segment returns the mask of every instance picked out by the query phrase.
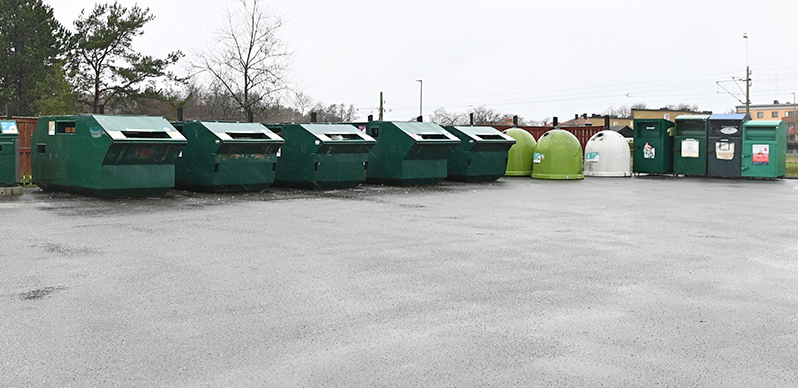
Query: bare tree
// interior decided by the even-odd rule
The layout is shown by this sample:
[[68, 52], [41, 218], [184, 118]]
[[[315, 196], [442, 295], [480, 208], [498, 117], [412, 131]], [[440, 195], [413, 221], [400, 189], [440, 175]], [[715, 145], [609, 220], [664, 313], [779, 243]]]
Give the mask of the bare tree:
[[632, 118], [632, 110], [639, 109], [647, 109], [647, 103], [635, 103], [631, 105], [611, 106], [602, 112], [603, 115], [610, 115], [611, 117], [628, 118]]
[[303, 92], [294, 92], [293, 97], [293, 106], [303, 117], [307, 113], [310, 108], [314, 106], [314, 102], [313, 98], [309, 95]]
[[664, 107], [667, 109], [677, 111], [686, 111], [697, 112], [699, 111], [699, 107], [695, 104], [685, 103], [680, 103], [678, 104], [669, 104]]
[[513, 117], [510, 115], [502, 114], [496, 111], [485, 106], [478, 106], [480, 107], [471, 108], [468, 113], [474, 115], [474, 125], [498, 125], [505, 124], [508, 117]]
[[223, 28], [217, 32], [218, 40], [213, 48], [195, 54], [196, 60], [193, 66], [196, 70], [208, 74], [226, 93], [246, 119], [253, 117], [255, 111], [263, 110], [276, 94], [287, 89], [285, 75], [290, 54], [282, 41], [277, 37], [277, 32], [282, 25], [282, 21], [266, 11], [260, 0], [240, 0], [240, 8], [235, 11], [228, 11]]
[[[474, 124], [478, 126], [483, 125], [505, 125], [512, 122], [513, 114], [503, 114], [485, 106], [481, 106], [470, 108], [466, 113], [460, 113], [448, 112], [443, 108], [439, 108], [433, 112], [430, 118], [431, 122], [441, 125], [468, 125], [470, 122], [470, 115], [473, 114]], [[524, 119], [519, 117], [519, 125], [527, 125]]]
[[432, 114], [429, 119], [429, 121], [442, 126], [453, 125], [465, 125], [469, 124], [469, 119], [467, 115], [462, 113], [452, 113], [448, 112], [443, 108], [437, 108]]
[[357, 109], [352, 105], [347, 106], [343, 103], [339, 104], [333, 104], [326, 106], [321, 102], [317, 102], [310, 111], [317, 113], [317, 120], [320, 122], [351, 122], [355, 120], [357, 116]]

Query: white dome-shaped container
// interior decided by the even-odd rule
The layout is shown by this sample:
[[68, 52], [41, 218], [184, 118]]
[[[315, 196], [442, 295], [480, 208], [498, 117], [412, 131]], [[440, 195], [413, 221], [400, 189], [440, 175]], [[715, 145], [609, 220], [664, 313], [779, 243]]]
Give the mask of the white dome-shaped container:
[[595, 134], [590, 138], [585, 147], [584, 172], [584, 176], [605, 177], [626, 177], [631, 176], [631, 165], [630, 148], [625, 138], [617, 132], [610, 130], [604, 130]]

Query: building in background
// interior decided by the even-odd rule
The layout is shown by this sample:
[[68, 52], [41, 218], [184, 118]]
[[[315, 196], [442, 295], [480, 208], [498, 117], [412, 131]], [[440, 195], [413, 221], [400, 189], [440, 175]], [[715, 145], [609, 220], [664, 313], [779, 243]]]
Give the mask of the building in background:
[[[601, 126], [605, 126], [605, 116], [593, 113], [589, 117], [586, 112], [580, 115], [578, 114], [574, 114], [574, 119], [560, 123], [560, 126], [567, 127], [578, 127]], [[610, 121], [609, 125], [610, 127], [621, 126], [621, 127], [626, 126], [633, 127], [633, 122], [632, 118], [628, 118], [613, 116], [609, 116]]]
[[700, 111], [678, 110], [673, 110], [665, 108], [658, 109], [632, 109], [632, 117], [634, 120], [641, 119], [663, 119], [671, 121], [674, 121], [677, 116], [684, 115], [711, 115], [712, 111]]
[[[780, 104], [778, 100], [775, 100], [773, 104], [762, 104], [750, 105], [750, 114], [752, 120], [782, 120], [782, 118], [786, 117], [791, 119], [796, 113], [796, 105], [791, 103], [786, 103]], [[738, 113], [745, 113], [746, 109], [745, 105], [739, 105], [734, 107]], [[786, 123], [792, 120], [784, 120]]]

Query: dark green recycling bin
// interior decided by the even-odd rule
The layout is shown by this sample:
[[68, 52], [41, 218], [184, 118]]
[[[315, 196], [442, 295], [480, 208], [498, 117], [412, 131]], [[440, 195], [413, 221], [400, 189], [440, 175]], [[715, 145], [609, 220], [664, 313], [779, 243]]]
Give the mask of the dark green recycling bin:
[[175, 164], [175, 184], [176, 188], [212, 192], [261, 191], [274, 183], [277, 160], [277, 151], [284, 143], [283, 139], [261, 124], [254, 123], [186, 121], [171, 123], [187, 140], [188, 144], [184, 147]]
[[17, 187], [20, 181], [20, 158], [19, 141], [20, 139], [17, 125], [15, 121], [0, 121], [0, 187]]
[[32, 139], [32, 172], [34, 183], [44, 190], [53, 191], [65, 191], [100, 197], [118, 197], [163, 195], [174, 187], [175, 177], [175, 162], [186, 140], [171, 124], [161, 117], [131, 116], [76, 115], [72, 116], [47, 116], [39, 118]]
[[707, 170], [707, 176], [719, 177], [738, 178], [742, 177], [742, 140], [743, 124], [750, 120], [750, 116], [746, 114], [712, 114], [709, 119]]
[[406, 186], [434, 184], [443, 180], [447, 177], [447, 161], [456, 146], [460, 144], [460, 140], [437, 124], [421, 122], [397, 122], [378, 121], [355, 124], [376, 139], [377, 143], [370, 152], [368, 176], [367, 181], [377, 183]]
[[483, 181], [493, 181], [504, 175], [507, 167], [508, 151], [515, 143], [515, 139], [504, 134], [492, 127], [482, 126], [445, 126], [444, 129], [459, 138], [461, 142], [454, 149], [447, 161], [448, 179], [458, 181], [474, 182]]
[[277, 131], [285, 141], [278, 158], [275, 181], [276, 185], [316, 189], [348, 188], [354, 187], [365, 181], [367, 175], [369, 151], [376, 143], [374, 139], [349, 124], [295, 124], [269, 125], [270, 129]]
[[682, 115], [675, 118], [674, 133], [673, 170], [674, 174], [680, 174], [694, 176], [706, 176], [708, 133], [708, 123], [709, 115]]
[[787, 133], [787, 124], [782, 121], [757, 121], [747, 121], [743, 126], [742, 163], [742, 176], [757, 178], [778, 178], [786, 175]]
[[667, 174], [673, 172], [673, 142], [672, 131], [674, 126], [673, 122], [662, 119], [638, 119], [634, 121], [634, 138], [633, 171], [637, 173], [662, 174]]

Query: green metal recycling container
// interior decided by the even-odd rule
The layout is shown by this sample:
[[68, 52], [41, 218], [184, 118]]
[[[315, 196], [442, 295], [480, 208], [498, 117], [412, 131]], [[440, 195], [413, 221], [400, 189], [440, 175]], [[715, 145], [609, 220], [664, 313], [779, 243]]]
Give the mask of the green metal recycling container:
[[175, 164], [175, 184], [176, 188], [212, 192], [257, 191], [263, 190], [274, 183], [277, 160], [277, 151], [284, 143], [283, 139], [261, 124], [256, 123], [186, 121], [171, 123], [187, 139], [188, 144], [184, 147]]
[[673, 142], [672, 131], [675, 124], [669, 120], [661, 119], [638, 119], [634, 121], [634, 134], [633, 169], [634, 173], [667, 174], [673, 172]]
[[706, 176], [707, 166], [708, 123], [709, 115], [681, 115], [675, 118], [674, 133], [673, 160], [673, 173], [694, 176]]
[[742, 163], [742, 177], [773, 178], [783, 177], [786, 173], [787, 135], [787, 124], [782, 121], [772, 121], [759, 120], [755, 121], [747, 121], [743, 126]]
[[346, 188], [355, 187], [365, 181], [369, 164], [369, 150], [377, 143], [374, 139], [348, 124], [295, 124], [269, 125], [270, 129], [277, 131], [285, 141], [278, 158], [275, 182], [278, 185], [305, 188]]
[[496, 180], [505, 174], [508, 158], [508, 151], [516, 141], [511, 137], [504, 134], [492, 127], [482, 126], [444, 126], [446, 130], [460, 139], [461, 143], [456, 147], [447, 160], [448, 180], [472, 182]]
[[76, 115], [72, 116], [47, 116], [39, 118], [32, 139], [32, 172], [34, 183], [44, 190], [74, 192], [80, 194], [103, 197], [117, 197], [163, 195], [175, 186], [175, 162], [186, 140], [171, 124], [161, 117], [131, 116]]
[[0, 187], [17, 187], [20, 181], [20, 156], [19, 143], [20, 139], [17, 125], [15, 121], [0, 121]]
[[714, 177], [739, 178], [742, 177], [742, 133], [744, 123], [751, 119], [749, 114], [712, 114], [709, 119], [708, 140], [707, 175]]
[[572, 133], [559, 129], [554, 129], [543, 134], [538, 141], [535, 147], [533, 158], [533, 165], [531, 177], [538, 179], [561, 180], [579, 180], [584, 179], [583, 168], [582, 148], [580, 142]]
[[504, 131], [504, 134], [515, 139], [516, 143], [508, 150], [508, 161], [505, 174], [507, 176], [523, 176], [528, 177], [532, 173], [533, 155], [536, 142], [533, 136], [528, 132], [519, 128], [510, 128]]
[[443, 180], [448, 176], [447, 160], [460, 141], [456, 136], [450, 133], [437, 124], [421, 122], [394, 122], [378, 121], [356, 124], [377, 140], [377, 144], [372, 148], [369, 157], [369, 165], [367, 181], [371, 182], [405, 186], [433, 184]]

